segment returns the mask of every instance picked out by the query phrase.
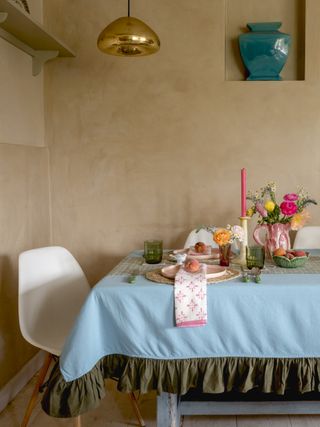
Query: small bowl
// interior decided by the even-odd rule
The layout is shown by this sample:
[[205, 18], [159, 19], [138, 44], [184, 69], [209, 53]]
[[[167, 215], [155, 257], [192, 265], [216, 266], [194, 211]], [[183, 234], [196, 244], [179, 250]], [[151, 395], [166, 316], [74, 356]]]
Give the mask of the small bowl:
[[273, 256], [273, 260], [277, 266], [285, 268], [294, 268], [301, 267], [305, 264], [308, 259], [308, 253], [306, 256], [291, 258], [293, 259], [288, 259], [287, 257], [283, 256]]

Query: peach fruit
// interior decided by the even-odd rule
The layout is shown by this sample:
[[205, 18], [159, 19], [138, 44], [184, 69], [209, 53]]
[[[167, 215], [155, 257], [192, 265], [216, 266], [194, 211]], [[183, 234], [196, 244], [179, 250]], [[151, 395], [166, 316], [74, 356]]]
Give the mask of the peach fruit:
[[284, 248], [280, 247], [276, 249], [275, 249], [273, 253], [274, 256], [285, 256], [286, 254], [286, 250]]
[[305, 251], [301, 250], [297, 250], [293, 252], [294, 256], [297, 257], [302, 257], [306, 256], [306, 255]]
[[185, 270], [192, 273], [199, 271], [200, 267], [200, 264], [198, 260], [194, 259], [189, 259], [191, 260], [187, 260], [184, 265]]
[[204, 253], [207, 247], [205, 243], [201, 242], [197, 242], [195, 245], [195, 251], [198, 253]]
[[286, 257], [289, 259], [291, 259], [295, 258], [294, 254], [293, 254], [289, 252], [286, 254]]

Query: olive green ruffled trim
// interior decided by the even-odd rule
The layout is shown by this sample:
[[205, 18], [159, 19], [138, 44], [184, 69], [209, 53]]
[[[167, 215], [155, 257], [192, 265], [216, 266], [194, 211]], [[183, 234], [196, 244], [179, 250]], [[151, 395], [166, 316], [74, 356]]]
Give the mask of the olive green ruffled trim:
[[142, 394], [155, 389], [160, 394], [161, 392], [176, 393], [182, 395], [187, 393], [189, 389], [199, 386], [203, 393], [220, 393], [233, 391], [245, 393], [253, 389], [266, 393], [274, 393], [282, 396], [287, 391], [293, 391], [299, 393], [320, 392], [320, 359], [316, 358], [279, 359], [269, 358], [208, 358], [173, 360], [159, 360], [130, 357], [119, 355], [110, 355], [101, 359], [92, 370], [78, 379], [67, 383], [61, 375], [58, 361], [52, 372], [42, 402], [42, 407], [47, 414], [56, 417], [74, 417], [97, 407], [105, 394], [104, 378], [116, 378], [118, 382], [117, 390], [128, 393], [139, 389]]

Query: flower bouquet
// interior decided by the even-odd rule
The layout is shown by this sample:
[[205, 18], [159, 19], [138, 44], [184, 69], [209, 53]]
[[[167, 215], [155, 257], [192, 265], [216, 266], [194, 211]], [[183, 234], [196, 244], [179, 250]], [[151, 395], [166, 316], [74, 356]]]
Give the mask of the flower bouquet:
[[[267, 254], [271, 256], [275, 250], [281, 247], [286, 250], [290, 248], [289, 230], [297, 230], [303, 227], [310, 216], [306, 208], [309, 204], [318, 204], [315, 200], [311, 198], [305, 190], [301, 189], [296, 193], [285, 194], [280, 204], [276, 200], [276, 184], [271, 182], [254, 193], [250, 192], [247, 195], [247, 199], [251, 201], [252, 205], [247, 212], [247, 216], [251, 217], [256, 213], [259, 215], [258, 224], [254, 231], [253, 237], [256, 242], [261, 245], [266, 247]], [[262, 229], [265, 233], [265, 242], [261, 238], [261, 233]]]
[[232, 226], [228, 224], [226, 228], [218, 228], [214, 226], [203, 226], [198, 229], [203, 228], [212, 233], [214, 241], [218, 244], [219, 248], [220, 256], [220, 266], [229, 266], [231, 249], [231, 245], [236, 241], [242, 242], [244, 239], [244, 231], [242, 227], [238, 225]]

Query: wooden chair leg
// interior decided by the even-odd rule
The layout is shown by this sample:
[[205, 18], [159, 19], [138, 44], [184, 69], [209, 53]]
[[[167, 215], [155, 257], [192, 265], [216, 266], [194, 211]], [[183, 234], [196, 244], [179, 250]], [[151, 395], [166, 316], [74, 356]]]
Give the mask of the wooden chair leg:
[[81, 427], [81, 418], [79, 415], [77, 418], [76, 416], [73, 420], [75, 421], [73, 421], [74, 427]]
[[37, 402], [37, 398], [39, 393], [39, 390], [44, 381], [50, 365], [53, 357], [52, 354], [47, 353], [44, 363], [39, 373], [39, 375], [35, 386], [27, 407], [24, 416], [23, 420], [21, 424], [21, 427], [26, 427], [28, 423], [33, 410]]
[[132, 403], [133, 409], [138, 420], [139, 426], [141, 427], [145, 427], [146, 425], [142, 417], [139, 406], [138, 407], [138, 402], [134, 393], [132, 391], [129, 395], [131, 403]]

